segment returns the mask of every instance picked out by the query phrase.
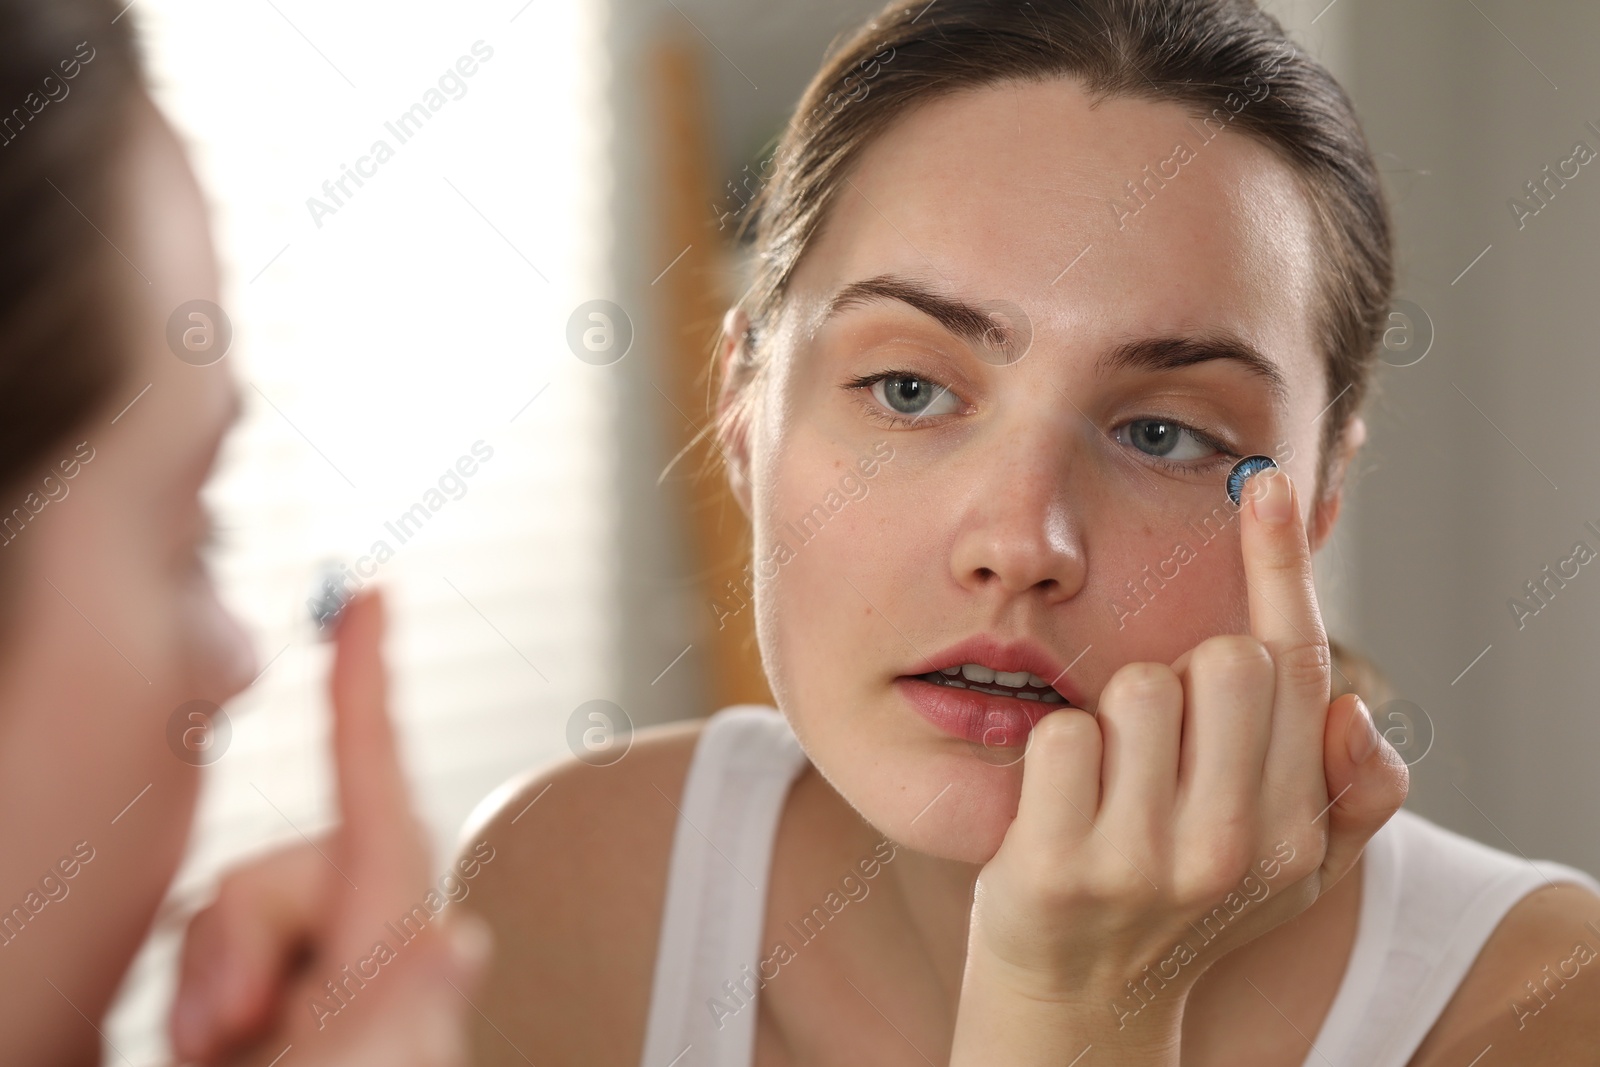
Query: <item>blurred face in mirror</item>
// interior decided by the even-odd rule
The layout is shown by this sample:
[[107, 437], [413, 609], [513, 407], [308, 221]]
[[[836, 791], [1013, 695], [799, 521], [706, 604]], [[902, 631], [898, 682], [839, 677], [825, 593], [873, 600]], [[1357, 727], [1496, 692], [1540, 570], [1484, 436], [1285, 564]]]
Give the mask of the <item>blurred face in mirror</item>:
[[218, 301], [218, 281], [203, 198], [174, 133], [142, 95], [122, 155], [117, 162], [119, 217], [91, 220], [128, 262], [126, 295], [114, 294], [83, 314], [104, 314], [119, 299], [127, 300], [126, 375], [111, 404], [62, 436], [38, 470], [6, 489], [5, 515], [32, 494], [48, 501], [0, 551], [8, 592], [0, 654], [0, 815], [8, 830], [0, 904], [13, 919], [5, 929], [4, 994], [13, 1005], [38, 1004], [39, 1031], [53, 1037], [82, 1032], [86, 1049], [99, 1040], [64, 998], [93, 1018], [105, 1007], [182, 855], [199, 786], [199, 759], [184, 759], [169, 743], [169, 721], [180, 706], [198, 700], [220, 704], [252, 681], [256, 661], [243, 632], [219, 602], [201, 553], [208, 529], [199, 493], [240, 402], [228, 359], [202, 368], [178, 359], [166, 343], [166, 323], [174, 307], [195, 299]]
[[[1065, 672], [1058, 684], [1091, 711], [1111, 674], [1130, 661], [1170, 662], [1211, 634], [1250, 632], [1236, 509], [1229, 509], [1225, 476], [1241, 455], [1271, 455], [1293, 477], [1319, 542], [1337, 506], [1312, 508], [1325, 383], [1314, 319], [1318, 281], [1312, 206], [1286, 163], [1241, 132], [1201, 142], [1177, 105], [1113, 98], [1092, 109], [1073, 81], [991, 86], [941, 98], [902, 117], [868, 146], [798, 267], [757, 395], [747, 445], [760, 646], [774, 693], [817, 767], [845, 799], [881, 831], [923, 852], [979, 864], [993, 854], [1017, 809], [1023, 748], [988, 751], [935, 726], [906, 695], [919, 663], [976, 634], [1035, 641]], [[1126, 187], [1182, 142], [1192, 151], [1176, 175], [1135, 201]], [[937, 312], [911, 291], [970, 304], [977, 316]], [[870, 279], [844, 307], [829, 307], [843, 289]]]

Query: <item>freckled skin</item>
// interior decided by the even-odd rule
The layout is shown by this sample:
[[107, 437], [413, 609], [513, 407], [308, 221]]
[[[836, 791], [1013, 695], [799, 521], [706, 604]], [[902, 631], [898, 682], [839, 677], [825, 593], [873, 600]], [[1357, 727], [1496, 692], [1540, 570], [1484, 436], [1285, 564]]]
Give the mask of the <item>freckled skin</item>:
[[[1321, 359], [1311, 334], [1314, 224], [1292, 172], [1268, 149], [1231, 130], [1210, 144], [1121, 231], [1109, 206], [1124, 182], [1195, 135], [1175, 105], [1113, 99], [1092, 110], [1072, 82], [974, 90], [939, 100], [903, 119], [868, 147], [797, 273], [748, 442], [755, 559], [767, 558], [786, 537], [796, 555], [756, 592], [762, 657], [777, 700], [819, 770], [844, 799], [881, 831], [923, 853], [973, 864], [992, 856], [1017, 808], [1022, 766], [990, 767], [917, 715], [891, 684], [919, 658], [977, 633], [1035, 637], [1070, 671], [1091, 710], [1110, 675], [1128, 661], [1170, 662], [1211, 634], [1249, 632], [1237, 520], [1206, 544], [1192, 525], [1226, 503], [1227, 456], [1205, 473], [1162, 471], [1115, 430], [1135, 418], [1165, 417], [1213, 433], [1243, 455], [1293, 446], [1287, 468], [1309, 512], [1317, 452], [1315, 417], [1325, 402]], [[923, 314], [895, 302], [850, 309], [807, 336], [821, 303], [844, 283], [893, 271], [976, 301], [1010, 300], [1030, 318], [1034, 342], [1024, 358], [1008, 366], [986, 361]], [[1282, 407], [1246, 368], [1219, 361], [1174, 371], [1095, 373], [1094, 363], [1120, 341], [1213, 329], [1231, 329], [1274, 360], [1289, 385]], [[951, 412], [931, 414], [910, 429], [883, 426], [865, 412], [882, 404], [844, 381], [891, 368], [923, 375], [955, 394]], [[794, 544], [784, 525], [822, 501], [837, 475], [883, 440], [894, 447], [862, 498], [839, 510], [810, 542]], [[1196, 554], [1119, 630], [1111, 605], [1183, 540]], [[917, 816], [949, 784], [951, 790], [923, 819]]]

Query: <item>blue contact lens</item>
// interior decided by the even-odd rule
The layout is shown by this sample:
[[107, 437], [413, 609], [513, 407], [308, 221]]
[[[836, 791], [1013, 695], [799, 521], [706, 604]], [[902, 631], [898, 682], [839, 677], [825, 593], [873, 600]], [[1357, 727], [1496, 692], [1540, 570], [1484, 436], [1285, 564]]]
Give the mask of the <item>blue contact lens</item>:
[[319, 565], [307, 603], [308, 610], [317, 627], [317, 636], [322, 639], [330, 638], [346, 606], [353, 595], [347, 587], [352, 578], [346, 566], [336, 560], [327, 560]]
[[1231, 469], [1227, 479], [1227, 490], [1230, 498], [1235, 506], [1242, 506], [1242, 496], [1244, 485], [1251, 475], [1264, 469], [1277, 467], [1273, 458], [1262, 455], [1244, 457]]

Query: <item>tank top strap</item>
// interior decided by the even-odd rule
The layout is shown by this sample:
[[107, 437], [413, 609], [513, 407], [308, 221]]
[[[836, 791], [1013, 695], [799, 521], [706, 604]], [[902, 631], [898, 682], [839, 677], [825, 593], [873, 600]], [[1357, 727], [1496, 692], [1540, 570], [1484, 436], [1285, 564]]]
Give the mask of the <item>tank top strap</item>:
[[1341, 986], [1303, 1067], [1350, 1064], [1365, 1067], [1404, 1067], [1430, 1031], [1500, 921], [1526, 894], [1546, 885], [1577, 883], [1600, 895], [1600, 881], [1580, 869], [1550, 860], [1531, 860], [1509, 854], [1456, 833], [1402, 808], [1367, 844], [1358, 930]]
[[754, 969], [759, 956], [774, 838], [789, 787], [806, 764], [806, 757], [783, 715], [771, 706], [748, 704], [725, 707], [709, 717], [697, 741], [680, 798], [666, 886], [641, 1067], [747, 1067], [754, 1056]]

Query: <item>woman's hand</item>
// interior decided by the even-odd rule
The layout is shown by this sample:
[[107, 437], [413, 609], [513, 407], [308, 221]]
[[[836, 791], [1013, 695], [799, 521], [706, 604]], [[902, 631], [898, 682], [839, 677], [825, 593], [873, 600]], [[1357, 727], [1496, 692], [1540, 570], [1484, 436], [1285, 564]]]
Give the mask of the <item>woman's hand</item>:
[[952, 1063], [1064, 1064], [1094, 1045], [1094, 1063], [1176, 1064], [1184, 1000], [1197, 979], [1221, 955], [1302, 912], [1351, 868], [1367, 841], [1402, 804], [1409, 784], [1406, 766], [1378, 735], [1364, 706], [1352, 693], [1330, 705], [1330, 654], [1316, 601], [1307, 540], [1289, 477], [1277, 470], [1252, 477], [1240, 519], [1252, 634], [1210, 637], [1171, 664], [1131, 663], [1116, 672], [1103, 690], [1096, 715], [1076, 708], [1053, 712], [1035, 724], [1026, 754], [1018, 814], [977, 882]]
[[488, 955], [488, 930], [478, 919], [435, 916], [425, 904], [431, 887], [429, 842], [411, 809], [388, 712], [381, 649], [382, 606], [376, 594], [361, 594], [349, 604], [338, 628], [332, 687], [334, 747], [342, 825], [322, 842], [277, 851], [225, 877], [216, 902], [192, 920], [184, 947], [180, 984], [170, 1024], [174, 1050], [183, 1062], [264, 1067], [292, 1048], [283, 1064], [406, 1067], [455, 1067], [466, 1063], [467, 1041], [464, 1013]]

